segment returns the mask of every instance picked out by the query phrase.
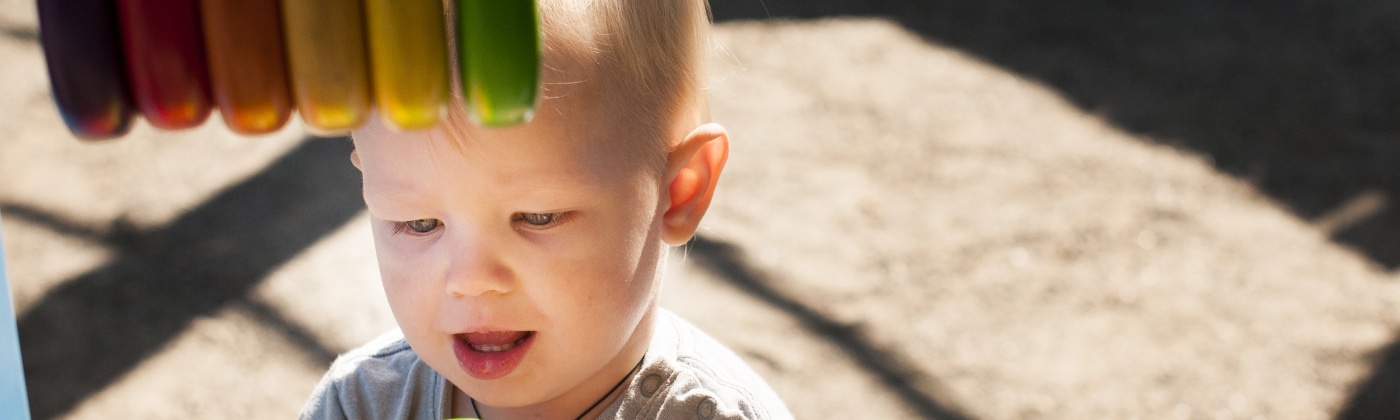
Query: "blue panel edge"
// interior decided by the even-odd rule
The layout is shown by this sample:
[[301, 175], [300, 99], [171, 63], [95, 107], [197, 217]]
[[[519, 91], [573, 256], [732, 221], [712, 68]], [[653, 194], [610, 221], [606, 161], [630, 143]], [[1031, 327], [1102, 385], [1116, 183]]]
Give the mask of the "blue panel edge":
[[27, 394], [18, 334], [18, 327], [7, 272], [5, 257], [3, 235], [0, 235], [0, 419], [30, 419]]

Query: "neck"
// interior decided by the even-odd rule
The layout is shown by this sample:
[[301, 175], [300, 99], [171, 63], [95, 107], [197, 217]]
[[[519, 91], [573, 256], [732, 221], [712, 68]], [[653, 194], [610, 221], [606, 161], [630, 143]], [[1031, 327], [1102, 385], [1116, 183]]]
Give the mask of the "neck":
[[521, 418], [550, 418], [571, 419], [581, 415], [585, 419], [594, 419], [622, 395], [630, 385], [631, 375], [646, 351], [651, 341], [657, 310], [650, 310], [639, 323], [636, 331], [615, 358], [610, 360], [597, 374], [581, 383], [577, 387], [549, 400], [528, 406], [514, 407], [496, 407], [482, 401], [475, 401], [475, 408], [480, 412], [472, 412], [473, 400], [459, 388], [454, 391], [452, 412], [454, 417], [472, 416], [484, 420], [516, 419]]

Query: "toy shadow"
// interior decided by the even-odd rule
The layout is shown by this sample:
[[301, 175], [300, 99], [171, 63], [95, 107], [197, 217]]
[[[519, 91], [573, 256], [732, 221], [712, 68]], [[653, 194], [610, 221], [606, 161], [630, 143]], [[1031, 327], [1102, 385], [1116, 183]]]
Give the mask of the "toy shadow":
[[328, 365], [335, 355], [300, 326], [248, 295], [270, 272], [363, 211], [359, 174], [346, 159], [352, 147], [347, 139], [309, 139], [255, 176], [231, 187], [163, 227], [143, 232], [118, 223], [100, 232], [35, 209], [16, 205], [3, 206], [4, 216], [22, 219], [64, 233], [107, 244], [117, 256], [111, 263], [70, 279], [52, 290], [19, 317], [18, 322], [29, 400], [34, 419], [59, 417], [91, 395], [101, 391], [185, 330], [193, 320], [232, 303], [282, 334], [311, 357]]

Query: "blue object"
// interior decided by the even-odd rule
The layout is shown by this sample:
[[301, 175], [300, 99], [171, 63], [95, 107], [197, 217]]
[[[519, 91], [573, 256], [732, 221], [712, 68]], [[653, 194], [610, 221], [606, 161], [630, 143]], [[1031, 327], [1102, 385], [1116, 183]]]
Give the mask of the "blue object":
[[30, 417], [17, 328], [17, 322], [10, 292], [9, 282], [6, 274], [3, 241], [0, 237], [0, 419], [29, 419]]

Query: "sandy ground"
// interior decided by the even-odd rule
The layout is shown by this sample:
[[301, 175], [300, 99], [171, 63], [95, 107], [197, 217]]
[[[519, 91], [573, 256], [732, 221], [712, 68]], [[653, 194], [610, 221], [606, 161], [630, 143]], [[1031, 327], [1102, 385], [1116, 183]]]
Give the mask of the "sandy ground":
[[[734, 151], [719, 196], [694, 245], [673, 251], [662, 302], [732, 347], [770, 381], [799, 418], [1094, 419], [1245, 419], [1400, 418], [1400, 295], [1387, 202], [1400, 177], [1394, 176], [1396, 124], [1375, 122], [1379, 111], [1400, 115], [1393, 82], [1365, 86], [1375, 69], [1392, 69], [1396, 58], [1357, 61], [1357, 54], [1394, 52], [1392, 40], [1368, 50], [1319, 53], [1392, 18], [1394, 8], [1360, 3], [1329, 7], [1287, 3], [1268, 13], [1237, 6], [1179, 6], [1197, 38], [1157, 40], [1158, 10], [1108, 10], [1079, 0], [1063, 15], [1012, 2], [970, 6], [932, 2], [773, 2], [718, 2], [712, 90], [715, 119], [731, 129]], [[298, 125], [256, 140], [232, 136], [215, 120], [192, 132], [157, 132], [144, 125], [120, 141], [87, 145], [68, 136], [50, 101], [30, 2], [2, 0], [0, 6], [0, 202], [32, 408], [37, 418], [292, 418], [333, 356], [393, 326], [379, 286], [370, 237], [346, 140], [309, 138]], [[1337, 35], [1319, 45], [1274, 39], [1291, 31]]]

